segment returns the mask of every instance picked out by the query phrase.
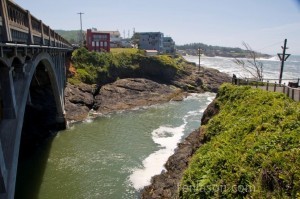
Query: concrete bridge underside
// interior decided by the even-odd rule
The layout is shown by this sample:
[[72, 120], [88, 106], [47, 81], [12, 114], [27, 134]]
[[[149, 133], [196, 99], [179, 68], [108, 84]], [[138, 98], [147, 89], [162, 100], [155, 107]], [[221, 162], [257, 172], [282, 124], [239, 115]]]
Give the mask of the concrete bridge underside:
[[[0, 198], [14, 198], [15, 187], [17, 172], [19, 153], [26, 153], [26, 151], [20, 151], [21, 136], [23, 141], [22, 144], [28, 147], [22, 147], [28, 149], [32, 143], [37, 142], [39, 138], [43, 138], [46, 134], [35, 134], [33, 128], [47, 129], [56, 128], [65, 128], [64, 109], [65, 66], [65, 53], [53, 52], [46, 52], [41, 50], [25, 56], [19, 55], [8, 58], [4, 57], [0, 58], [0, 141]], [[31, 120], [34, 120], [34, 126], [28, 125]]]

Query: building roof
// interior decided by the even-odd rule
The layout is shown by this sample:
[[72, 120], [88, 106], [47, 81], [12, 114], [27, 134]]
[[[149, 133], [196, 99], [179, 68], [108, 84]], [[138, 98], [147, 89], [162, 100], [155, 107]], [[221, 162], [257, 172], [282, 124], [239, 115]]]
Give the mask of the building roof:
[[151, 53], [158, 53], [158, 51], [156, 50], [145, 50], [148, 54], [148, 52]]
[[137, 32], [137, 34], [162, 34], [163, 36], [163, 33], [161, 32]]
[[109, 33], [111, 36], [120, 37], [120, 32], [118, 31], [100, 31], [98, 32], [105, 33]]
[[95, 28], [91, 28], [93, 29], [90, 29], [92, 33], [101, 33], [110, 34], [112, 36], [116, 37], [120, 37], [120, 32], [118, 31], [99, 31]]

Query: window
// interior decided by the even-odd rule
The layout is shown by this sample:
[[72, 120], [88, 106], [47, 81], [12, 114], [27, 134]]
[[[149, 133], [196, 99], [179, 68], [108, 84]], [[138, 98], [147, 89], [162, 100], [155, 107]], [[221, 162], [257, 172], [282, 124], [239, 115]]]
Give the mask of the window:
[[104, 47], [107, 47], [107, 42], [104, 42]]
[[109, 37], [107, 35], [103, 34], [94, 34], [93, 36], [93, 40], [97, 41], [104, 40], [105, 40]]
[[92, 44], [93, 48], [95, 45], [95, 41], [93, 41]]

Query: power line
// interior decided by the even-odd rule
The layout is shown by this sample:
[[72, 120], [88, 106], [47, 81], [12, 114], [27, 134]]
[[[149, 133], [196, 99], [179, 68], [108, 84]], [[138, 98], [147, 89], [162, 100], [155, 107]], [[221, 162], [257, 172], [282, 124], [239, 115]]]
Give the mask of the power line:
[[277, 45], [282, 43], [282, 41], [278, 42], [277, 42], [264, 47], [257, 50], [258, 51], [260, 51], [270, 47], [277, 46]]

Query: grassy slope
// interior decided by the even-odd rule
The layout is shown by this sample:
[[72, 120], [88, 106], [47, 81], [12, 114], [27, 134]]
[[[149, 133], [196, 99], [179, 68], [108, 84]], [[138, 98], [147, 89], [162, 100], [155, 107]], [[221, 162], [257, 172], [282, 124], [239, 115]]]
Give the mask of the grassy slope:
[[155, 79], [159, 79], [169, 83], [181, 68], [184, 61], [182, 57], [174, 58], [167, 55], [162, 55], [150, 57], [145, 56], [143, 52], [136, 49], [113, 49], [112, 52], [108, 53], [88, 52], [85, 48], [81, 48], [74, 51], [72, 55], [72, 61], [76, 71], [76, 75], [68, 79], [69, 83], [76, 84], [83, 82], [89, 84], [98, 84], [100, 85], [112, 82], [119, 78], [136, 77], [149, 77]]
[[225, 83], [221, 88], [217, 100], [220, 110], [219, 114], [212, 118], [207, 125], [203, 127], [208, 141], [197, 151], [183, 177], [181, 187], [180, 194], [181, 198], [295, 198], [300, 195], [300, 104], [292, 101], [282, 94], [263, 91], [246, 87], [236, 87]]
[[138, 53], [139, 51], [139, 49], [133, 48], [111, 48], [110, 51], [115, 54], [120, 53]]
[[80, 30], [67, 30], [69, 31], [63, 30], [55, 30], [55, 32], [56, 32], [60, 35], [66, 39], [70, 42], [73, 43], [75, 41], [76, 44], [78, 42]]

